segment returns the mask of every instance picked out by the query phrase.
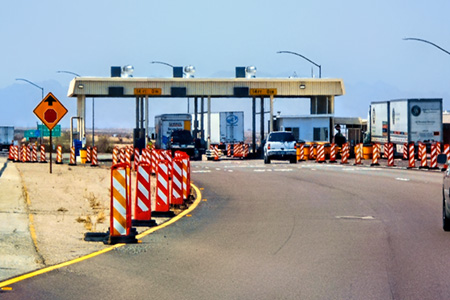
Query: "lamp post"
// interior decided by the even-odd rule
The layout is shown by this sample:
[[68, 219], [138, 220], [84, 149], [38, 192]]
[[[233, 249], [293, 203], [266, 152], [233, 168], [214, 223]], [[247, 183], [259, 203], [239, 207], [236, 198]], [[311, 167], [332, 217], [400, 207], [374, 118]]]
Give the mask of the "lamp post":
[[402, 40], [411, 40], [427, 43], [433, 46], [446, 53], [450, 55], [450, 52], [435, 44], [429, 41], [423, 39], [415, 38], [405, 38]]
[[24, 81], [40, 89], [41, 89], [41, 99], [44, 99], [44, 88], [26, 79], [20, 78], [16, 78], [17, 81]]
[[301, 57], [314, 65], [318, 67], [319, 71], [319, 78], [321, 78], [321, 65], [320, 65], [316, 63], [304, 56], [298, 53], [290, 51], [278, 51], [277, 54], [285, 53], [287, 54], [291, 54]]

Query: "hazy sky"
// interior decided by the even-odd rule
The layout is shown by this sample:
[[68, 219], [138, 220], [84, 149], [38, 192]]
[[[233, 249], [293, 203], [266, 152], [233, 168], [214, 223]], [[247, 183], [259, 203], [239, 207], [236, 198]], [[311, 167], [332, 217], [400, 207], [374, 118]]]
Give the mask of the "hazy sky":
[[[450, 0], [420, 1], [416, 0], [340, 1], [329, 0], [315, 1], [247, 1], [243, 0], [211, 1], [99, 1], [3, 0], [0, 16], [1, 57], [0, 88], [0, 125], [11, 116], [8, 106], [32, 95], [40, 97], [40, 91], [23, 82], [17, 82], [15, 78], [26, 78], [48, 89], [49, 82], [56, 81], [66, 91], [72, 77], [67, 74], [57, 74], [56, 70], [67, 70], [86, 76], [110, 76], [110, 66], [130, 64], [135, 68], [134, 77], [171, 77], [171, 71], [168, 67], [149, 63], [154, 60], [182, 66], [190, 64], [196, 67], [196, 77], [233, 77], [235, 66], [257, 66], [257, 77], [287, 77], [295, 73], [300, 77], [311, 77], [312, 70], [317, 77], [318, 69], [298, 56], [275, 53], [280, 50], [288, 50], [300, 53], [322, 66], [322, 77], [343, 78], [347, 95], [336, 98], [336, 115], [365, 117], [369, 102], [406, 97], [444, 97], [444, 108], [450, 108], [450, 55], [424, 43], [401, 40], [407, 36], [429, 40], [450, 51]], [[279, 106], [276, 110], [289, 111], [289, 105], [296, 105], [292, 103]], [[63, 93], [61, 100], [71, 102]], [[1, 94], [7, 89], [16, 91]]]

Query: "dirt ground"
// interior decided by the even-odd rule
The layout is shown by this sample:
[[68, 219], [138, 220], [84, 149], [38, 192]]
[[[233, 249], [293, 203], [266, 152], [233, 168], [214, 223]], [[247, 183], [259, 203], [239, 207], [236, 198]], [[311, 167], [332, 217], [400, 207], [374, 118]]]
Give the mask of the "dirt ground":
[[[29, 200], [29, 210], [33, 217], [33, 224], [35, 228], [38, 252], [42, 265], [53, 265], [88, 254], [107, 247], [102, 242], [84, 242], [84, 233], [89, 232], [107, 232], [110, 220], [110, 196], [111, 174], [110, 166], [100, 164], [99, 168], [79, 164], [75, 166], [52, 164], [52, 175], [49, 171], [49, 164], [33, 163], [13, 163], [19, 171]], [[152, 194], [154, 194], [155, 186], [153, 177], [152, 188]], [[133, 179], [132, 186], [136, 183]]]

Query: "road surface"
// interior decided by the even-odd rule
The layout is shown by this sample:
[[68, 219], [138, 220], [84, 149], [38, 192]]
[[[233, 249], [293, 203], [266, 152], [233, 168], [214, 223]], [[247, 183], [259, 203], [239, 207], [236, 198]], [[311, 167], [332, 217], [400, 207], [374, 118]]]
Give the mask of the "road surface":
[[448, 299], [450, 295], [450, 234], [443, 232], [441, 224], [442, 174], [438, 172], [381, 169], [327, 164], [301, 163], [295, 165], [282, 162], [265, 165], [260, 161], [223, 161], [219, 162], [193, 162], [192, 175], [194, 183], [203, 190], [203, 201], [191, 215], [170, 226], [144, 238], [142, 244], [126, 246], [88, 260], [14, 284], [12, 291], [0, 293], [1, 299], [438, 299]]

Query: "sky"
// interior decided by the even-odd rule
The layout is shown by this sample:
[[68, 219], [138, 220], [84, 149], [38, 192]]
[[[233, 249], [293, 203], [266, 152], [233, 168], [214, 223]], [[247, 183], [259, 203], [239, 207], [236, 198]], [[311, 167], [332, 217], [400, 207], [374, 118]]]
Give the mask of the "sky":
[[[319, 1], [291, 0], [270, 1], [260, 0], [197, 1], [109, 0], [86, 1], [26, 0], [4, 1], [0, 14], [0, 56], [2, 68], [0, 75], [0, 125], [13, 125], [17, 127], [35, 126], [37, 120], [32, 111], [41, 99], [41, 90], [16, 78], [24, 78], [44, 88], [45, 93], [52, 92], [70, 111], [61, 123], [64, 128], [70, 125], [70, 117], [76, 115], [75, 99], [66, 97], [71, 75], [57, 72], [63, 70], [86, 76], [109, 77], [111, 66], [134, 65], [134, 77], [171, 77], [171, 68], [150, 61], [161, 61], [180, 66], [193, 65], [196, 69], [196, 78], [234, 77], [235, 66], [257, 66], [256, 77], [287, 77], [295, 74], [299, 77], [318, 77], [318, 68], [302, 58], [292, 55], [275, 53], [281, 50], [297, 52], [322, 66], [322, 78], [343, 78], [346, 94], [335, 99], [335, 116], [358, 117], [366, 118], [370, 102], [404, 98], [444, 98], [444, 109], [450, 109], [450, 55], [428, 44], [415, 41], [403, 41], [407, 37], [422, 38], [450, 51], [450, 0], [423, 1], [413, 0], [343, 1], [325, 0]], [[99, 127], [134, 127], [134, 100], [95, 99], [95, 124]], [[155, 99], [151, 104], [151, 116], [162, 113], [187, 112], [187, 100]], [[275, 101], [275, 110], [285, 114], [309, 114], [308, 100]], [[251, 100], [213, 99], [213, 110], [233, 111], [240, 110], [251, 111]], [[91, 108], [92, 100], [88, 99], [88, 117], [92, 114]], [[93, 121], [88, 119], [87, 126]]]

